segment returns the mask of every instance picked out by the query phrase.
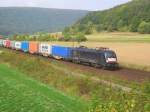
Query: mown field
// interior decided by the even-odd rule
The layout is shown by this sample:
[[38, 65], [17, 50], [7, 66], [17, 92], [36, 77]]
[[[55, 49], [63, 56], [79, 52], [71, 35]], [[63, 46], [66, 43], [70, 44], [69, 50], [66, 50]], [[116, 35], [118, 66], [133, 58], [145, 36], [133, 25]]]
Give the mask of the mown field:
[[56, 44], [68, 46], [75, 46], [83, 45], [91, 48], [102, 47], [107, 47], [116, 51], [118, 58], [119, 63], [123, 66], [125, 67], [137, 69], [143, 70], [150, 71], [150, 58], [149, 60], [150, 54], [150, 50], [149, 52], [150, 46], [150, 34], [146, 34], [130, 33], [125, 33], [115, 32], [113, 33], [100, 33], [96, 34], [88, 35], [87, 36], [88, 41], [79, 44], [74, 42], [52, 42], [52, 44]]
[[[50, 112], [72, 112], [76, 111], [86, 112], [150, 112], [150, 87], [150, 83], [148, 82], [139, 83], [134, 86], [133, 91], [127, 92], [104, 85], [91, 79], [91, 76], [96, 75], [92, 73], [86, 73], [86, 71], [81, 71], [77, 68], [78, 69], [73, 69], [60, 62], [57, 62], [36, 56], [33, 56], [19, 52], [4, 49], [0, 49], [1, 52], [0, 57], [0, 63], [3, 63], [5, 65], [0, 65], [0, 76], [1, 80], [0, 87], [0, 102], [2, 105], [0, 109], [6, 109], [6, 112], [10, 110], [15, 109], [21, 111], [22, 107], [25, 111], [27, 110], [31, 110], [31, 112], [37, 112], [42, 111], [40, 112], [46, 111], [50, 109]], [[124, 84], [120, 82], [128, 83], [129, 86], [135, 83], [122, 80], [120, 80], [116, 82], [120, 84]], [[80, 73], [87, 77], [83, 77], [78, 75], [73, 75], [72, 72]], [[110, 81], [114, 82], [116, 78]], [[102, 79], [104, 77], [96, 77]], [[19, 101], [19, 106], [17, 105]], [[39, 106], [41, 108], [38, 110]], [[104, 78], [108, 78], [107, 76]]]
[[62, 93], [58, 91], [52, 87], [45, 85], [38, 81], [33, 80], [35, 79], [30, 78], [16, 70], [12, 69], [12, 68], [2, 64], [0, 64], [0, 112], [45, 112], [84, 112], [86, 108], [85, 104], [76, 99], [72, 97], [67, 96]]

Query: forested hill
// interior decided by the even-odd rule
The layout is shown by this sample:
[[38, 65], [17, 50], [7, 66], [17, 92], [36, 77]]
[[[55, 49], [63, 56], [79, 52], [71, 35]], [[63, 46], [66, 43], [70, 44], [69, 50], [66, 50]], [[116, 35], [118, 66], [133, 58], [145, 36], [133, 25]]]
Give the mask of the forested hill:
[[69, 26], [76, 22], [76, 21], [84, 16], [88, 13], [88, 11], [76, 10], [55, 9], [39, 8], [32, 8], [22, 7], [24, 8], [18, 7], [1, 7], [0, 10], [0, 34], [6, 35], [10, 34], [19, 33], [24, 33], [43, 32], [56, 32], [61, 31], [65, 28], [63, 27]]
[[88, 15], [81, 19], [71, 27], [65, 29], [66, 32], [70, 31], [71, 32], [83, 32], [87, 34], [89, 34], [93, 32], [94, 31], [99, 31], [97, 32], [104, 31], [125, 31], [138, 32], [138, 31], [142, 33], [150, 33], [150, 0], [132, 0], [132, 1], [126, 4], [121, 5], [111, 9], [103, 11], [98, 11], [89, 13]]

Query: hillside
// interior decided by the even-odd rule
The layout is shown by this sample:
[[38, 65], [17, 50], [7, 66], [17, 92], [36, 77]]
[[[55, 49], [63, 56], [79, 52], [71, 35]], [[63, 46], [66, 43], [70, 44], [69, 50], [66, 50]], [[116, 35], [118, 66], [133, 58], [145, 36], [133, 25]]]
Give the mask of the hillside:
[[121, 5], [108, 10], [102, 11], [97, 11], [89, 13], [88, 15], [81, 19], [71, 27], [70, 28], [66, 28], [65, 31], [66, 32], [70, 31], [71, 32], [83, 32], [87, 34], [89, 34], [93, 32], [94, 31], [100, 32], [103, 31], [126, 31], [137, 32], [146, 33], [150, 33], [150, 0], [132, 0], [132, 1], [126, 4]]
[[83, 112], [85, 108], [82, 103], [74, 98], [66, 96], [62, 93], [58, 91], [51, 87], [45, 85], [26, 76], [18, 71], [16, 71], [9, 67], [5, 65], [0, 64], [0, 80], [1, 78], [0, 85], [0, 111], [7, 112], [28, 112], [26, 111], [35, 112], [79, 112]]
[[0, 10], [0, 34], [6, 35], [10, 34], [19, 33], [24, 33], [43, 32], [56, 32], [61, 31], [65, 28], [64, 27], [72, 25], [73, 23], [79, 19], [84, 16], [89, 12], [85, 11], [79, 10], [56, 9], [38, 8], [29, 8], [23, 7], [25, 8], [9, 7], [1, 7]]

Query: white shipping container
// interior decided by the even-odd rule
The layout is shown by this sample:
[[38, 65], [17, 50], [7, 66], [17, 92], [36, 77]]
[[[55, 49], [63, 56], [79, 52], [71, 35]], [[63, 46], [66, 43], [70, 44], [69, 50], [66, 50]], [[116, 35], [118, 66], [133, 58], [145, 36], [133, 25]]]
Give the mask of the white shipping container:
[[15, 48], [16, 50], [20, 50], [21, 48], [21, 42], [17, 41], [15, 43]]
[[48, 44], [44, 43], [40, 43], [39, 46], [39, 53], [40, 53], [44, 56], [48, 56], [52, 54], [52, 46]]
[[10, 47], [13, 49], [15, 49], [15, 41], [11, 41], [10, 43]]
[[3, 46], [3, 41], [4, 40], [0, 39], [0, 46]]
[[3, 45], [5, 48], [6, 44], [6, 40], [3, 40]]

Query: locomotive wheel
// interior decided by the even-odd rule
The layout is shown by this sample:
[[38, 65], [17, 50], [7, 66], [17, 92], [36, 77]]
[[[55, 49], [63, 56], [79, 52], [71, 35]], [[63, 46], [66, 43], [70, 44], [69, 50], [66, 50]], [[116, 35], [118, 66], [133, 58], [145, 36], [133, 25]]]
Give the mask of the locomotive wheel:
[[73, 63], [79, 64], [80, 62], [81, 61], [75, 60], [73, 60]]
[[92, 66], [96, 68], [99, 68], [100, 66], [101, 65], [91, 63], [91, 67]]

